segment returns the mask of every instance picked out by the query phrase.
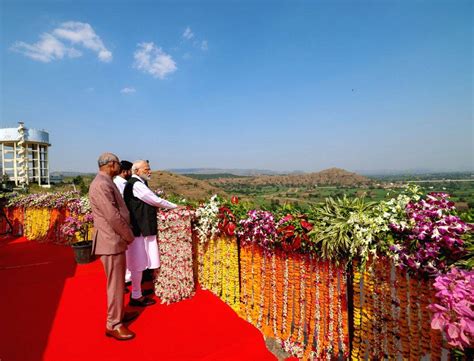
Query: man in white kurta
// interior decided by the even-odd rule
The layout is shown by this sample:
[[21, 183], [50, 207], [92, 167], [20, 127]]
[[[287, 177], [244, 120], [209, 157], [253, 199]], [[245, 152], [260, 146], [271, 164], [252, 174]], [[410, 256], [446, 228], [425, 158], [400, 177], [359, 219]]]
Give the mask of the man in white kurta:
[[135, 306], [146, 306], [156, 303], [153, 299], [143, 297], [141, 289], [141, 282], [144, 269], [156, 269], [160, 267], [159, 255], [159, 251], [157, 242], [156, 207], [169, 209], [173, 209], [177, 207], [174, 203], [162, 199], [147, 187], [147, 182], [151, 176], [151, 170], [147, 161], [141, 160], [134, 162], [132, 169], [133, 174], [124, 189], [124, 198], [130, 212], [132, 227], [135, 235], [135, 239], [129, 247], [126, 253], [127, 267], [131, 271], [132, 287], [132, 292], [130, 300], [130, 305]]
[[[126, 160], [122, 160], [121, 162], [120, 160], [120, 173], [116, 176], [114, 177], [113, 181], [123, 198], [123, 194], [125, 186], [132, 175], [132, 170], [133, 163], [130, 162]], [[125, 277], [125, 282], [131, 282], [131, 273], [127, 266]]]
[[116, 176], [114, 177], [113, 181], [117, 187], [119, 191], [123, 198], [123, 194], [125, 186], [132, 175], [132, 170], [131, 170], [133, 165], [131, 162], [124, 160], [123, 159], [120, 163], [120, 173]]

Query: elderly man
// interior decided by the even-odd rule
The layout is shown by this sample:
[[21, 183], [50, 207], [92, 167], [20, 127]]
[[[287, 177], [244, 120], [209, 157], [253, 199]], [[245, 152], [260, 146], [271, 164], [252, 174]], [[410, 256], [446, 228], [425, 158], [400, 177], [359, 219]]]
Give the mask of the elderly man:
[[134, 239], [130, 224], [129, 212], [117, 188], [112, 179], [120, 172], [120, 165], [118, 157], [111, 153], [103, 153], [98, 160], [99, 171], [90, 186], [89, 196], [94, 222], [93, 253], [99, 255], [105, 271], [107, 280], [107, 318], [105, 335], [120, 340], [130, 340], [136, 335], [122, 323], [130, 321], [138, 316], [138, 312], [124, 313], [124, 282], [126, 262], [125, 252], [128, 246]]
[[157, 220], [156, 207], [160, 207], [168, 209], [173, 209], [177, 207], [174, 203], [169, 202], [159, 197], [148, 188], [148, 182], [151, 177], [151, 170], [148, 161], [142, 160], [138, 160], [133, 163], [132, 170], [132, 176], [125, 187], [124, 194], [124, 200], [129, 210], [133, 232], [135, 238], [126, 253], [127, 267], [131, 271], [132, 291], [129, 304], [132, 306], [149, 306], [157, 302], [153, 299], [142, 296], [141, 284], [144, 269], [157, 269], [159, 266], [159, 252], [157, 242]]

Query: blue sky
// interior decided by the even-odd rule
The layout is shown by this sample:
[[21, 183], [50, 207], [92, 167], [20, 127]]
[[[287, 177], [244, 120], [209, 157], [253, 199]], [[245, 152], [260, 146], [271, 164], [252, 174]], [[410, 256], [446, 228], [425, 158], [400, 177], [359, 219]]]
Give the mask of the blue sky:
[[471, 1], [115, 1], [2, 1], [0, 43], [1, 69], [0, 126], [15, 126], [20, 119], [30, 128], [43, 128], [49, 131], [52, 145], [50, 152], [51, 170], [76, 171], [95, 171], [98, 154], [110, 150], [125, 160], [149, 159], [154, 169], [197, 167], [239, 168], [317, 171], [331, 167], [360, 171], [420, 169], [441, 170], [474, 170], [473, 89], [473, 7]]

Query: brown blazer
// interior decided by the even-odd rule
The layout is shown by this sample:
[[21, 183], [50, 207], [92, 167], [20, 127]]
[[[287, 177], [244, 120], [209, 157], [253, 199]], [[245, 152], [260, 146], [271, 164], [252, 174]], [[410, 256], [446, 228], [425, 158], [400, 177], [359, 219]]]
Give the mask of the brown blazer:
[[113, 182], [111, 177], [103, 172], [99, 172], [91, 184], [89, 190], [89, 197], [94, 220], [93, 253], [100, 255], [108, 255], [117, 254], [125, 251], [127, 247], [134, 239], [130, 224], [130, 219], [129, 212], [116, 186]]

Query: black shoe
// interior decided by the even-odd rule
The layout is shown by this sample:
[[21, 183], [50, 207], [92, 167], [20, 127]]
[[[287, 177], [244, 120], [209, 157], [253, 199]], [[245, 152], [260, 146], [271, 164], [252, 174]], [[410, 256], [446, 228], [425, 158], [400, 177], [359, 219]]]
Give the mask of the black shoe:
[[156, 301], [153, 299], [148, 298], [141, 296], [143, 297], [139, 299], [135, 299], [131, 297], [130, 300], [129, 304], [130, 306], [143, 307], [150, 306], [156, 304]]
[[153, 295], [154, 293], [154, 289], [144, 289], [146, 290], [142, 290], [142, 295], [145, 296]]

